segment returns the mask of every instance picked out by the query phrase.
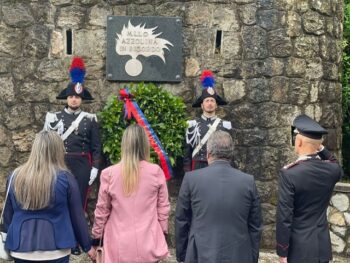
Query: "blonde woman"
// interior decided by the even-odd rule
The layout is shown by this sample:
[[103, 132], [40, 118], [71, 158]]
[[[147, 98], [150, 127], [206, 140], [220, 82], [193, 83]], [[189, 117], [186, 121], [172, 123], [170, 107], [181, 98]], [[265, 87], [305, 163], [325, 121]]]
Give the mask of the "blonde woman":
[[42, 131], [36, 135], [28, 161], [12, 172], [12, 180], [4, 213], [4, 221], [7, 234], [6, 247], [14, 258], [16, 263], [39, 262], [68, 263], [71, 250], [78, 242], [86, 253], [94, 257], [94, 251], [91, 247], [91, 243], [82, 207], [78, 186], [75, 179], [67, 169], [64, 162], [65, 151], [63, 142], [56, 132]]
[[93, 237], [98, 240], [103, 236], [105, 256], [105, 263], [153, 263], [158, 261], [167, 257], [168, 253], [168, 247], [164, 235], [168, 229], [168, 217], [170, 208], [166, 183], [162, 169], [157, 165], [149, 162], [150, 150], [147, 136], [143, 128], [138, 125], [131, 125], [125, 131], [123, 135], [121, 147], [121, 161], [117, 164], [109, 167], [102, 171], [101, 178], [101, 182], [95, 214], [95, 222], [92, 231]]

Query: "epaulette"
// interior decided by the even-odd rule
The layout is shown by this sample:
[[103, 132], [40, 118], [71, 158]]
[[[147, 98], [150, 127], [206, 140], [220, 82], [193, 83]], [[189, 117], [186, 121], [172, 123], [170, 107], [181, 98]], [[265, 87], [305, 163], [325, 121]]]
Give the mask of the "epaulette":
[[188, 120], [187, 122], [188, 128], [191, 128], [197, 125], [197, 121], [195, 120]]
[[97, 118], [96, 114], [94, 114], [82, 111], [83, 114], [84, 112], [85, 116], [86, 117], [91, 120], [93, 120], [93, 119], [97, 122], [98, 121]]
[[288, 169], [295, 166], [300, 163], [300, 161], [296, 161], [294, 162], [293, 162], [284, 166], [283, 169], [287, 170]]
[[223, 119], [223, 127], [229, 130], [233, 129], [232, 128], [232, 125], [230, 121], [224, 121]]

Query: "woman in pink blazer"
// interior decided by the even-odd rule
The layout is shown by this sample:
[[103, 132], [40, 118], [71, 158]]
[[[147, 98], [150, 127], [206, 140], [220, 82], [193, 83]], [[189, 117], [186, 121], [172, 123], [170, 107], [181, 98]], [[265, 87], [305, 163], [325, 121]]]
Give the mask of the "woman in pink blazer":
[[102, 171], [101, 177], [101, 181], [95, 213], [95, 220], [92, 231], [92, 234], [95, 239], [100, 239], [103, 235], [104, 256], [104, 263], [154, 263], [167, 257], [169, 253], [164, 234], [166, 234], [168, 229], [168, 218], [170, 209], [167, 186], [162, 169], [158, 165], [148, 162], [150, 154], [150, 148], [147, 136], [143, 128], [138, 125], [130, 125], [125, 131], [123, 135], [121, 147], [121, 160], [118, 164], [110, 166]]

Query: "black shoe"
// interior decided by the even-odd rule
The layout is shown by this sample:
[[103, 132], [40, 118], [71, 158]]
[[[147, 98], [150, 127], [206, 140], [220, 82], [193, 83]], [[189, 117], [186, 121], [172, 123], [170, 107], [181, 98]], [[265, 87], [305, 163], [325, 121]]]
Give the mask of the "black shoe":
[[78, 246], [76, 247], [71, 249], [71, 254], [74, 255], [80, 255], [81, 253], [81, 251], [79, 247]]

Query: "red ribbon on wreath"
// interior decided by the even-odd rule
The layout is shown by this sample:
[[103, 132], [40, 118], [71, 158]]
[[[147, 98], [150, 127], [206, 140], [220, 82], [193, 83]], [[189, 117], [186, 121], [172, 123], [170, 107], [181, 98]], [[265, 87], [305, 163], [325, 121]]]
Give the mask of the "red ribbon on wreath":
[[171, 166], [170, 161], [167, 154], [164, 149], [159, 139], [150, 125], [147, 119], [138, 105], [133, 99], [133, 95], [129, 92], [128, 88], [119, 90], [120, 99], [124, 101], [125, 116], [128, 120], [134, 117], [137, 123], [145, 130], [149, 140], [151, 146], [158, 156], [159, 157], [161, 166], [165, 175], [166, 180], [170, 180], [173, 176], [173, 172]]

